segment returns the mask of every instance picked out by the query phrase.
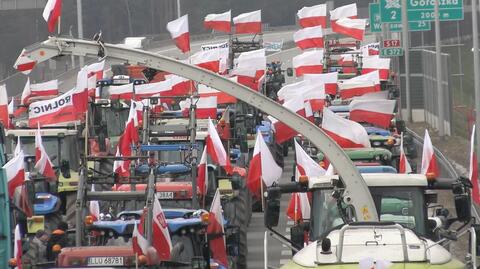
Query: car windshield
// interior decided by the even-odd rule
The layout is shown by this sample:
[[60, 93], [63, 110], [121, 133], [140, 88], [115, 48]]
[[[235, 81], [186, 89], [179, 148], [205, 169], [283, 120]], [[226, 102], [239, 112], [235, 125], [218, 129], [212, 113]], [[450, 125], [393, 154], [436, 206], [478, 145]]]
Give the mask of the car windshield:
[[[413, 230], [417, 233], [424, 235], [426, 234], [426, 213], [424, 210], [423, 190], [418, 187], [371, 187], [370, 190], [377, 209], [380, 215], [380, 221], [392, 221], [402, 225]], [[332, 189], [325, 189], [321, 190], [317, 190], [313, 192], [312, 214], [311, 221], [311, 239], [319, 239], [336, 226], [344, 224], [338, 209], [336, 201], [331, 196]], [[344, 210], [344, 204], [341, 209]]]

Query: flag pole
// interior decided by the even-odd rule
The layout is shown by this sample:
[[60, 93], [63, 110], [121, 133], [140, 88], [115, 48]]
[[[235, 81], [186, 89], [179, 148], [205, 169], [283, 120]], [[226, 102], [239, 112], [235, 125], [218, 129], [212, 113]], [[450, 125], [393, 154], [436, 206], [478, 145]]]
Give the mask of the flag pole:
[[60, 35], [61, 29], [61, 16], [59, 16], [57, 25], [58, 29], [58, 33], [56, 34]]
[[260, 181], [261, 193], [261, 199], [262, 207], [262, 211], [264, 211], [265, 207], [264, 195], [263, 191], [264, 193], [263, 183], [263, 179], [261, 176], [260, 179], [261, 183]]
[[135, 263], [136, 269], [140, 268], [138, 266], [138, 254], [136, 251], [135, 256], [135, 260], [136, 262]]

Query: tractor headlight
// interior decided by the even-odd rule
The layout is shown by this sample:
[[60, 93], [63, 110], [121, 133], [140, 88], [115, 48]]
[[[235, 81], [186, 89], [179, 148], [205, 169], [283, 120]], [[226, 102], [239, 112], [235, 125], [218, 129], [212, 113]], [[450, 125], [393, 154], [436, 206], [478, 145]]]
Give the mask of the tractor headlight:
[[373, 142], [373, 146], [381, 146], [381, 142], [378, 141], [374, 141], [376, 142]]

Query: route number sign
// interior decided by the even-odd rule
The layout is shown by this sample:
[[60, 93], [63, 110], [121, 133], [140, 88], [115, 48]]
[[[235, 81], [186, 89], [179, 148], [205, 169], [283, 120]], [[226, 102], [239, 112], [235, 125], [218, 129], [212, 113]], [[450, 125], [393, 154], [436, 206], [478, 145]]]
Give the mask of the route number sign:
[[391, 40], [384, 40], [383, 43], [383, 48], [400, 47], [401, 47], [401, 43], [399, 39], [395, 39]]

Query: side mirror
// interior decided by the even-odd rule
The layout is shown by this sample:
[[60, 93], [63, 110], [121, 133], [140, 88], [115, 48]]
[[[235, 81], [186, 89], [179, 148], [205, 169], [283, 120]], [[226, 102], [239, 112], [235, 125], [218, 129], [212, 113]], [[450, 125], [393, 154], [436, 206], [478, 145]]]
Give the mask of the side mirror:
[[288, 68], [286, 69], [287, 75], [287, 76], [292, 77], [293, 75], [293, 68]]
[[454, 195], [455, 208], [456, 210], [457, 218], [459, 221], [466, 222], [470, 221], [472, 217], [471, 214], [471, 201], [469, 193], [467, 188], [463, 182], [459, 180], [455, 181], [457, 182], [452, 183], [452, 191]]
[[400, 132], [404, 132], [405, 134], [406, 130], [405, 120], [404, 122], [404, 120], [396, 119], [395, 122], [397, 131], [400, 133]]
[[265, 204], [264, 221], [264, 225], [267, 227], [275, 227], [277, 226], [279, 221], [280, 207], [280, 199], [281, 193], [279, 188], [278, 187], [274, 187], [270, 189], [269, 189], [267, 193], [267, 198]]
[[67, 160], [62, 160], [61, 163], [60, 169], [61, 173], [64, 178], [70, 178], [71, 176], [70, 172], [70, 168], [69, 161]]

